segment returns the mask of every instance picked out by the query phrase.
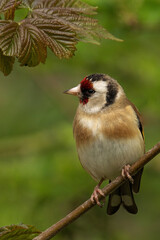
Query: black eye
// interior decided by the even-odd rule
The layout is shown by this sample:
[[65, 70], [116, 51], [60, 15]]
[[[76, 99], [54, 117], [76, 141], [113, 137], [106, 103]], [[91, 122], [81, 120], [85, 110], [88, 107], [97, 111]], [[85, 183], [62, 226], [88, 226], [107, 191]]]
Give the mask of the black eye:
[[95, 90], [93, 89], [89, 89], [86, 91], [90, 94], [96, 93], [95, 92]]

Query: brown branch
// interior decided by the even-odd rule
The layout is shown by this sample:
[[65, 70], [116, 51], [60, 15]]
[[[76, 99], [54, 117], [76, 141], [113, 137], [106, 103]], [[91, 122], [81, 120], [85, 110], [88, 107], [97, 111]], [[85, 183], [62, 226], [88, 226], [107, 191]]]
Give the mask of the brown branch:
[[[47, 229], [38, 236], [32, 240], [48, 240], [55, 236], [56, 234], [68, 225], [70, 224], [94, 206], [96, 205], [92, 203], [90, 199], [88, 199], [88, 200], [74, 210], [62, 219]], [[130, 170], [130, 174], [133, 175], [137, 172], [146, 164], [157, 155], [160, 153], [160, 142], [159, 142], [151, 149], [146, 153], [136, 162], [131, 166]], [[123, 176], [118, 176], [116, 179], [109, 184], [105, 186], [102, 190], [106, 197], [108, 195], [120, 186], [124, 181], [125, 180], [121, 177]], [[102, 198], [103, 197], [98, 198], [101, 200]]]

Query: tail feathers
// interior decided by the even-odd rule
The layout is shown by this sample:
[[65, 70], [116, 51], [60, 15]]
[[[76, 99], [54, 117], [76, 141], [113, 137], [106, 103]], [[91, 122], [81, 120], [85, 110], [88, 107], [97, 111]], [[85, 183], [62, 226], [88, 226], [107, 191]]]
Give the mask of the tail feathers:
[[133, 176], [134, 182], [134, 184], [132, 186], [133, 191], [136, 193], [138, 193], [140, 188], [140, 184], [143, 171], [143, 168], [137, 172], [136, 175]]
[[107, 211], [108, 216], [109, 215], [112, 215], [117, 212], [120, 207], [120, 206], [122, 202], [120, 191], [120, 188], [119, 188], [116, 190], [111, 194], [109, 196]]
[[121, 189], [121, 197], [123, 206], [129, 213], [136, 214], [138, 211], [138, 209], [134, 200], [134, 196], [133, 195], [131, 183], [128, 181], [126, 182], [120, 187]]
[[129, 213], [136, 214], [138, 211], [136, 204], [134, 200], [131, 183], [128, 181], [124, 183], [124, 184], [111, 194], [110, 193], [109, 198], [107, 210], [107, 214], [111, 215], [117, 212], [121, 205], [122, 204], [123, 206]]

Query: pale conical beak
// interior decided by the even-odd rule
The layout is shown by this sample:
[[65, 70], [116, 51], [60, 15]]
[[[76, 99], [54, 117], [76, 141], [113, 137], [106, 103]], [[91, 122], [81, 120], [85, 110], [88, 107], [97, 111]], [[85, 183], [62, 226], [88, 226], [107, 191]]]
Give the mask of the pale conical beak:
[[68, 94], [78, 96], [80, 93], [80, 83], [79, 85], [66, 91], [63, 92], [66, 94]]

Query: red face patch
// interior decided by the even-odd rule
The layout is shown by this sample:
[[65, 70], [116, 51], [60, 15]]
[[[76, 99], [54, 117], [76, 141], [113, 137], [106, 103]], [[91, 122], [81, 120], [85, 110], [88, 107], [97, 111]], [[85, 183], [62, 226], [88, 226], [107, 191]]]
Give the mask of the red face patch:
[[93, 87], [93, 85], [90, 80], [86, 79], [88, 78], [86, 77], [80, 82], [81, 86], [81, 90], [83, 91], [84, 90], [92, 89]]
[[88, 103], [88, 98], [83, 98], [85, 99], [80, 99], [80, 103], [83, 103], [83, 105]]
[[93, 89], [93, 85], [90, 80], [86, 79], [88, 78], [86, 76], [80, 83], [81, 86], [80, 86], [82, 94], [82, 98], [80, 99], [80, 103], [83, 103], [83, 105], [88, 103], [89, 98], [88, 91], [88, 90]]

